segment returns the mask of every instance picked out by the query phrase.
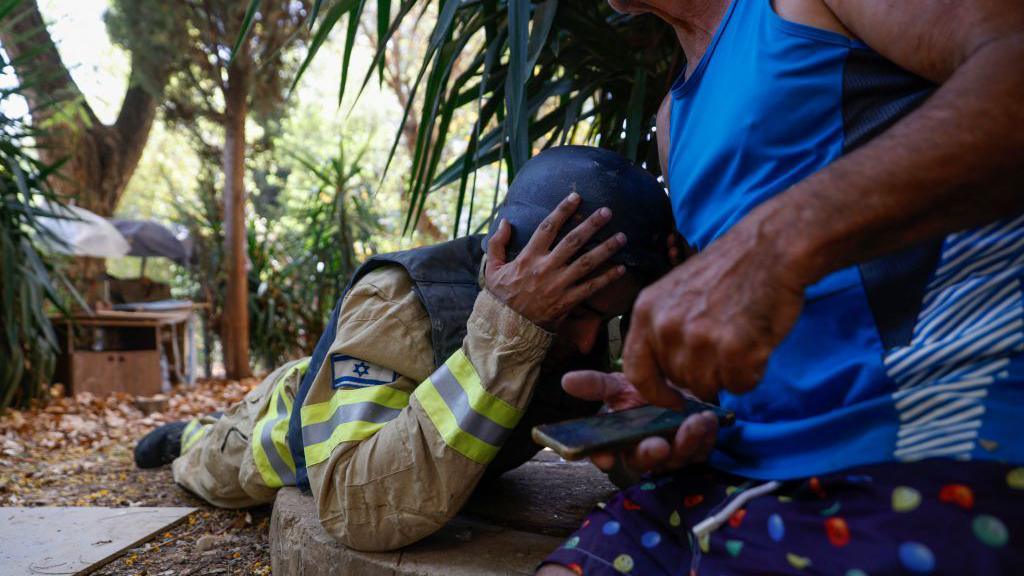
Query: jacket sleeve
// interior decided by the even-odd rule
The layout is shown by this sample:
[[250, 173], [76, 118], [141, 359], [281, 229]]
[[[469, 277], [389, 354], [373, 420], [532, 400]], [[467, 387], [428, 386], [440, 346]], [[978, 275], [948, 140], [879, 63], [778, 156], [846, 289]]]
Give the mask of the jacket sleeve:
[[[487, 466], [525, 410], [552, 337], [484, 291], [477, 297], [463, 344], [438, 370], [434, 370], [429, 318], [412, 290], [411, 281], [400, 268], [391, 267], [370, 273], [350, 291], [342, 305], [336, 339], [302, 408], [304, 448], [311, 486], [323, 527], [343, 544], [359, 550], [388, 550], [408, 545], [436, 531], [458, 512], [477, 484]], [[374, 375], [393, 373], [392, 381], [359, 387], [335, 386], [362, 361]]]

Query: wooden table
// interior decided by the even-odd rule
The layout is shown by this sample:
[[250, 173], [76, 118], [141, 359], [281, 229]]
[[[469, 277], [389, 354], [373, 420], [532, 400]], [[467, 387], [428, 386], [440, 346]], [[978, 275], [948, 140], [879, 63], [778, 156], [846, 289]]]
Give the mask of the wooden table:
[[54, 380], [69, 385], [71, 393], [90, 392], [99, 395], [121, 392], [137, 395], [152, 395], [167, 391], [171, 382], [165, 382], [164, 373], [174, 382], [191, 383], [194, 377], [194, 355], [192, 346], [191, 327], [194, 306], [188, 303], [179, 308], [159, 311], [98, 311], [93, 314], [81, 313], [68, 318], [63, 316], [52, 317], [61, 348]]

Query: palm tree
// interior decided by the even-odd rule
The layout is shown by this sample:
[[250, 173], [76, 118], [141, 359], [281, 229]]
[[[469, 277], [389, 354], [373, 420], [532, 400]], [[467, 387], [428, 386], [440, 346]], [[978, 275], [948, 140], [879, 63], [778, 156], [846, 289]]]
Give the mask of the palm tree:
[[[382, 80], [389, 40], [403, 21], [437, 11], [432, 32], [412, 89], [421, 93], [419, 119], [411, 119], [413, 97], [405, 107], [402, 126], [414, 121], [419, 127], [414, 152], [406, 226], [421, 214], [427, 194], [440, 187], [458, 183], [454, 230], [460, 234], [460, 215], [467, 200], [471, 206], [476, 195], [468, 177], [480, 167], [501, 161], [509, 181], [535, 151], [563, 143], [585, 143], [613, 149], [659, 173], [655, 141], [651, 136], [653, 117], [684, 58], [669, 27], [656, 18], [615, 14], [604, 2], [544, 0], [403, 0], [399, 3], [376, 0], [377, 40], [374, 62], [359, 86], [360, 91], [375, 76]], [[316, 1], [309, 24], [316, 29], [302, 71], [315, 56], [329, 33], [347, 17], [340, 98], [348, 86], [347, 68], [363, 14], [370, 8], [368, 0], [337, 0], [330, 4]], [[451, 120], [458, 110], [469, 110], [474, 119], [467, 134], [450, 134]], [[446, 143], [455, 138], [465, 139], [464, 152], [453, 159], [442, 158]], [[461, 233], [472, 232], [472, 222], [466, 222]], [[401, 127], [392, 148], [392, 156], [401, 136]], [[262, 0], [251, 0], [251, 10]]]

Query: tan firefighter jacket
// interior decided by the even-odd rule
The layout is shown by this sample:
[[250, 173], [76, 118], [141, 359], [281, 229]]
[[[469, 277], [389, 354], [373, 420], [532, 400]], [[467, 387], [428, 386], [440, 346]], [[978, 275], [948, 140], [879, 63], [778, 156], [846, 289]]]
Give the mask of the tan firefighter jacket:
[[[435, 532], [458, 512], [528, 405], [543, 360], [554, 337], [497, 300], [485, 288], [476, 299], [463, 344], [440, 368], [434, 371], [430, 321], [404, 269], [388, 265], [366, 274], [345, 296], [339, 313], [337, 335], [301, 409], [304, 451], [310, 484], [320, 520], [328, 532], [347, 546], [361, 550], [387, 550], [405, 546]], [[294, 483], [294, 466], [285, 437], [298, 377], [280, 377], [251, 435], [252, 460], [268, 488]]]

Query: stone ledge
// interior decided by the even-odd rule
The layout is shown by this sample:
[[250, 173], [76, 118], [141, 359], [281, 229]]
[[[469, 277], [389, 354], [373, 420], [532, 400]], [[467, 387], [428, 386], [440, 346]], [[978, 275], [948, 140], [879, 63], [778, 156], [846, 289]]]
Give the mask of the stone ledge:
[[312, 498], [293, 488], [284, 488], [277, 494], [270, 529], [270, 537], [273, 574], [313, 576], [343, 575], [376, 576], [450, 576], [531, 575], [541, 560], [561, 543], [560, 538], [508, 529], [466, 519], [457, 519], [431, 537], [399, 551], [372, 553], [347, 549], [328, 535], [317, 520]]
[[541, 453], [533, 460], [478, 489], [460, 516], [436, 534], [404, 549], [395, 552], [367, 553], [347, 549], [328, 535], [319, 523], [312, 498], [291, 487], [278, 491], [271, 522], [270, 535], [273, 574], [280, 575], [324, 576], [332, 574], [411, 576], [454, 576], [531, 575], [545, 556], [562, 543], [563, 537], [575, 529], [593, 505], [608, 498], [616, 489], [603, 474], [588, 464], [563, 462], [551, 453]]
[[587, 462], [566, 462], [550, 451], [542, 451], [532, 460], [477, 489], [463, 510], [463, 515], [486, 522], [519, 530], [557, 536], [566, 536], [577, 529], [581, 520], [596, 503], [608, 500], [617, 489], [602, 472]]

